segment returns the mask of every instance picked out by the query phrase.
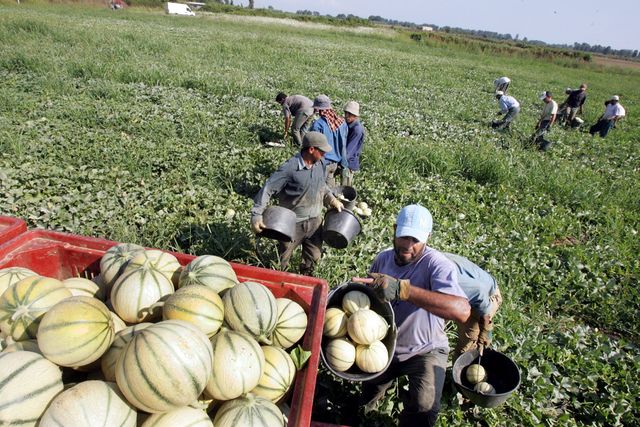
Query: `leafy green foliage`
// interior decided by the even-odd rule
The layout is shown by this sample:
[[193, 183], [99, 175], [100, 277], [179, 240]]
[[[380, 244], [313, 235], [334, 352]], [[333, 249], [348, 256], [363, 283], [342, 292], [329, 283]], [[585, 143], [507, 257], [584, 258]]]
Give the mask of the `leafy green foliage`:
[[[131, 9], [116, 12], [80, 7], [0, 5], [0, 214], [23, 217], [30, 225], [197, 254], [214, 254], [242, 263], [263, 265], [248, 224], [252, 198], [269, 175], [296, 150], [267, 148], [261, 143], [283, 125], [274, 97], [277, 92], [329, 95], [338, 110], [349, 99], [359, 100], [367, 136], [361, 170], [354, 179], [359, 201], [367, 201], [374, 214], [363, 220], [363, 232], [346, 251], [327, 247], [317, 273], [333, 286], [366, 272], [376, 253], [390, 245], [394, 217], [403, 205], [418, 202], [431, 209], [435, 222], [431, 246], [471, 257], [497, 277], [505, 301], [496, 319], [494, 346], [514, 359], [521, 369], [522, 385], [503, 406], [485, 411], [459, 402], [448, 379], [442, 402], [441, 425], [635, 425], [640, 421], [637, 374], [640, 370], [638, 345], [640, 210], [638, 103], [640, 84], [639, 72], [583, 66], [573, 68], [525, 58], [484, 55], [450, 45], [418, 43], [389, 31], [360, 32], [350, 28], [320, 29], [204, 13], [193, 19]], [[535, 95], [542, 89], [560, 90], [583, 81], [590, 83], [584, 120], [592, 124], [602, 112], [602, 100], [614, 93], [620, 94], [629, 116], [604, 140], [577, 130], [554, 129], [549, 136], [555, 145], [545, 154], [525, 148], [542, 106]], [[317, 419], [343, 422], [358, 401], [359, 385], [336, 379], [323, 369], [319, 375]], [[506, 73], [514, 80], [511, 90], [524, 108], [510, 133], [495, 133], [488, 125], [497, 108], [491, 92], [493, 79]], [[401, 409], [406, 382], [400, 381], [391, 388], [376, 412], [360, 416], [365, 425], [392, 425]]]

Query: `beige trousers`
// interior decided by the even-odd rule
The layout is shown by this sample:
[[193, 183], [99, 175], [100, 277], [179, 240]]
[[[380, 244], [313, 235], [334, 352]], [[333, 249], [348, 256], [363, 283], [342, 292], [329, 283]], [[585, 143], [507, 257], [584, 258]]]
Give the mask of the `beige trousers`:
[[[472, 308], [470, 317], [466, 323], [457, 323], [458, 329], [458, 339], [453, 358], [454, 362], [460, 354], [475, 348], [478, 346], [478, 339], [481, 334], [481, 327], [479, 322], [481, 314]], [[496, 288], [496, 292], [490, 297], [491, 303], [491, 308], [489, 314], [491, 319], [489, 325], [484, 329], [490, 332], [493, 328], [493, 319], [502, 302], [502, 298], [499, 288]], [[489, 345], [492, 337], [488, 336]]]

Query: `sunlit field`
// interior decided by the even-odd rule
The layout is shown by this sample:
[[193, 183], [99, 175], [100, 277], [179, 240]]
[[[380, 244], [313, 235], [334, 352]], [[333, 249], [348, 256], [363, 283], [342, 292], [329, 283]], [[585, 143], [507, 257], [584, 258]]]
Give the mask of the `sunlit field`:
[[[274, 99], [277, 91], [310, 96], [327, 93], [339, 112], [348, 100], [358, 100], [367, 134], [361, 170], [354, 180], [359, 200], [369, 203], [374, 213], [363, 221], [363, 231], [346, 250], [327, 248], [316, 273], [334, 287], [355, 275], [365, 275], [376, 253], [390, 245], [395, 214], [406, 204], [419, 203], [429, 208], [435, 220], [430, 246], [469, 257], [497, 277], [505, 301], [496, 318], [493, 347], [511, 357], [521, 369], [522, 386], [505, 404], [493, 410], [461, 406], [448, 376], [439, 425], [639, 425], [639, 351], [640, 155], [640, 73], [639, 69], [509, 57], [420, 42], [393, 30], [367, 31], [298, 25], [201, 13], [196, 18], [167, 16], [160, 11], [127, 10], [115, 12], [102, 8], [0, 3], [0, 214], [21, 217], [33, 226], [194, 254], [213, 254], [241, 263], [270, 267], [270, 241], [258, 251], [249, 223], [252, 198], [273, 170], [295, 152], [294, 147], [272, 148], [262, 144], [282, 131], [282, 117]], [[547, 137], [555, 144], [543, 154], [527, 146], [543, 105], [537, 93], [550, 89], [562, 102], [564, 89], [583, 82], [589, 83], [584, 130], [556, 128]], [[350, 424], [360, 385], [339, 381], [321, 367], [314, 420]], [[489, 125], [499, 108], [493, 97], [493, 78], [511, 76], [511, 91], [523, 108], [509, 133], [494, 132]], [[604, 110], [604, 100], [617, 93], [628, 114], [604, 140], [585, 132]], [[364, 425], [393, 425], [401, 406], [402, 382], [390, 392], [379, 412], [361, 420]]]

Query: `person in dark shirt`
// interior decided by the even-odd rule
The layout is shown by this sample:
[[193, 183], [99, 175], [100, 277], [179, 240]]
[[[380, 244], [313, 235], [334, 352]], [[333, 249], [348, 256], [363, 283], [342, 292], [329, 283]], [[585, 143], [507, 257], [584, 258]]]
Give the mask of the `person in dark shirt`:
[[333, 196], [326, 182], [327, 169], [323, 159], [332, 149], [323, 134], [311, 131], [303, 136], [301, 151], [282, 164], [268, 179], [254, 199], [254, 204], [251, 210], [251, 227], [255, 234], [260, 234], [266, 227], [262, 216], [272, 196], [278, 195], [278, 205], [292, 210], [296, 215], [296, 229], [292, 242], [279, 242], [278, 248], [281, 269], [286, 270], [293, 252], [298, 246], [302, 246], [302, 258], [299, 270], [301, 274], [312, 275], [316, 264], [320, 259], [323, 240], [322, 235], [322, 220], [321, 211], [324, 203], [340, 212], [344, 205]]
[[359, 111], [360, 107], [358, 103], [354, 101], [350, 101], [344, 106], [345, 119], [348, 125], [348, 130], [346, 148], [348, 164], [348, 168], [342, 170], [342, 186], [351, 186], [353, 179], [353, 172], [360, 170], [360, 155], [364, 144], [365, 132], [363, 127], [359, 119], [360, 113]]
[[566, 111], [564, 125], [567, 126], [572, 126], [578, 113], [581, 115], [583, 114], [583, 106], [586, 100], [587, 96], [586, 91], [588, 86], [583, 82], [578, 89], [570, 92], [565, 102], [565, 107]]

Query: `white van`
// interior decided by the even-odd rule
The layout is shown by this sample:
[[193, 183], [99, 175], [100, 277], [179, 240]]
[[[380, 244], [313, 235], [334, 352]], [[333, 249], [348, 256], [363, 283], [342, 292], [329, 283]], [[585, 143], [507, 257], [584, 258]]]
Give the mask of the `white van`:
[[165, 10], [167, 14], [183, 15], [190, 16], [195, 16], [195, 14], [188, 5], [180, 3], [168, 2], [165, 5]]

